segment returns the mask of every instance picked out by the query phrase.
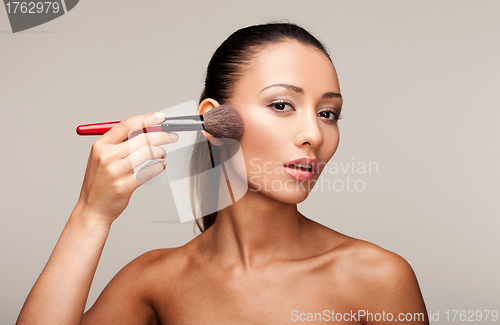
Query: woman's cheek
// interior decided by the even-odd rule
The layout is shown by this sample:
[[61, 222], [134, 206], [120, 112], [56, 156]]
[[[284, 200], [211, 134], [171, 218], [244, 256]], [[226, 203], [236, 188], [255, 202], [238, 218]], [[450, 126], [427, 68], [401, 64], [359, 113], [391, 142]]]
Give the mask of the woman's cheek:
[[338, 148], [340, 139], [340, 136], [338, 126], [334, 126], [333, 130], [329, 130], [329, 132], [325, 132], [325, 140], [324, 144], [322, 148], [321, 157], [318, 157], [319, 160], [322, 161], [328, 162], [332, 157], [335, 153]]

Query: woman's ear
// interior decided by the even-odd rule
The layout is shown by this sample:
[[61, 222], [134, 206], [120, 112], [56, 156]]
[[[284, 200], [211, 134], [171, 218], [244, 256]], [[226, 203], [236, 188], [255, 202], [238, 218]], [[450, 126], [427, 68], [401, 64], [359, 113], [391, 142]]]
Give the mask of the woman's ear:
[[[197, 114], [200, 115], [204, 115], [207, 111], [216, 107], [220, 105], [219, 104], [216, 100], [209, 98], [205, 98], [199, 105]], [[201, 131], [205, 137], [210, 143], [214, 145], [219, 146], [223, 144], [223, 142], [214, 137], [209, 133], [204, 130]]]

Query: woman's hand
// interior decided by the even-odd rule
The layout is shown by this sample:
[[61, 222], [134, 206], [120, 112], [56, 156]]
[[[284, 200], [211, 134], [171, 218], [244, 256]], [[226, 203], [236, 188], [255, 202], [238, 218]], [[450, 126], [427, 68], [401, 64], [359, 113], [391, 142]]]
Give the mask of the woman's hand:
[[132, 194], [138, 187], [159, 174], [165, 169], [166, 165], [161, 161], [144, 168], [134, 174], [134, 169], [149, 160], [165, 158], [166, 154], [165, 150], [159, 146], [177, 141], [178, 135], [174, 133], [156, 132], [142, 133], [142, 129], [152, 125], [158, 124], [163, 121], [165, 117], [163, 113], [150, 113], [129, 118], [120, 122], [94, 142], [89, 157], [79, 200], [77, 206], [81, 211], [85, 211], [87, 216], [92, 216], [111, 223], [121, 214], [128, 204]]

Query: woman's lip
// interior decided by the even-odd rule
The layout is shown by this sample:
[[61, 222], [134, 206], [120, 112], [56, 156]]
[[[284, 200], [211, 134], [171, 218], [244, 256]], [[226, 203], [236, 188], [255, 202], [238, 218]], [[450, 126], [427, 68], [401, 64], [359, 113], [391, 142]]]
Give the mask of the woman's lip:
[[[313, 179], [318, 171], [318, 160], [315, 158], [301, 157], [303, 158], [298, 158], [290, 161], [284, 165], [285, 171], [293, 177], [301, 181], [307, 181]], [[296, 165], [300, 163], [310, 165], [312, 170], [308, 171], [293, 167]]]
[[302, 157], [303, 158], [299, 158], [289, 161], [288, 163], [284, 164], [284, 167], [289, 167], [293, 168], [293, 165], [296, 165], [301, 163], [306, 164], [312, 167], [312, 173], [315, 174], [317, 173], [319, 165], [318, 159], [314, 158]]
[[299, 169], [292, 167], [284, 166], [285, 171], [293, 177], [300, 181], [307, 181], [313, 179], [316, 173], [314, 169], [311, 171], [307, 171]]

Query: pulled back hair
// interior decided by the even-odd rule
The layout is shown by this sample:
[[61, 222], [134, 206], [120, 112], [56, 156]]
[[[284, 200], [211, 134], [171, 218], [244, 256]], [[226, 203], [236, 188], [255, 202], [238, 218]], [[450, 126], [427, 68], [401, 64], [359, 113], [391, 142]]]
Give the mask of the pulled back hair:
[[[303, 28], [293, 23], [269, 23], [265, 24], [255, 25], [240, 29], [229, 36], [217, 49], [208, 64], [204, 88], [200, 98], [200, 103], [205, 99], [210, 98], [215, 100], [220, 104], [230, 104], [235, 84], [244, 73], [246, 68], [255, 57], [257, 53], [268, 45], [289, 40], [298, 41], [305, 45], [313, 46], [321, 51], [332, 61], [327, 51], [320, 41]], [[210, 180], [204, 179], [201, 172], [213, 167], [214, 155], [218, 154], [215, 146], [208, 145], [199, 139], [204, 135], [198, 131], [196, 142], [191, 159], [190, 171], [192, 176], [190, 182], [191, 204], [196, 220], [195, 224], [202, 233], [215, 223], [217, 212], [209, 213], [203, 213], [203, 211], [216, 211], [217, 199], [213, 194], [204, 193], [204, 189]]]

